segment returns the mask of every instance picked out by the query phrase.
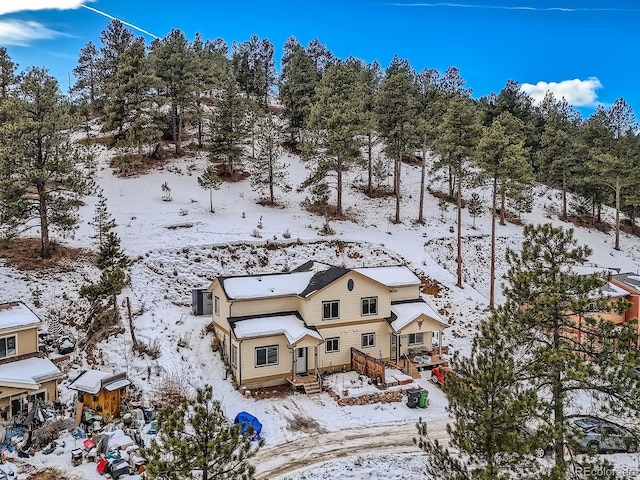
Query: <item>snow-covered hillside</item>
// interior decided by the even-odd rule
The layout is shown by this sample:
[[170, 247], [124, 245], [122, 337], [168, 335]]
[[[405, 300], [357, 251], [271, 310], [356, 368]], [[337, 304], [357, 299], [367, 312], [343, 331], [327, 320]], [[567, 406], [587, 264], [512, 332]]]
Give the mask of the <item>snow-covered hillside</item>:
[[[403, 403], [340, 408], [326, 393], [315, 399], [296, 394], [276, 399], [246, 399], [233, 389], [218, 355], [211, 351], [211, 334], [206, 332], [207, 319], [190, 314], [191, 288], [204, 287], [217, 275], [284, 271], [311, 259], [351, 267], [403, 263], [440, 284], [439, 296], [425, 298], [451, 323], [444, 340], [455, 350], [467, 352], [476, 324], [486, 316], [488, 299], [489, 213], [477, 219], [475, 230], [465, 210], [463, 214], [464, 288], [455, 287], [455, 213], [452, 205], [442, 222], [437, 198], [426, 194], [425, 225], [415, 223], [418, 207], [419, 167], [403, 166], [402, 224], [392, 224], [394, 198], [369, 199], [354, 188], [345, 188], [344, 205], [351, 220], [331, 221], [332, 235], [323, 235], [324, 218], [304, 211], [300, 205], [309, 192], [297, 190], [307, 173], [297, 157], [288, 156], [290, 192], [277, 194], [279, 207], [260, 206], [248, 182], [224, 183], [213, 195], [215, 213], [209, 213], [209, 192], [199, 187], [196, 178], [208, 162], [198, 155], [170, 161], [164, 168], [134, 177], [118, 178], [108, 166], [109, 151], [100, 150], [96, 182], [102, 188], [126, 252], [133, 261], [130, 271], [130, 283], [119, 299], [130, 298], [137, 338], [161, 353], [155, 360], [133, 354], [129, 329], [99, 344], [94, 355], [102, 370], [126, 370], [134, 383], [148, 397], [169, 376], [180, 376], [193, 387], [211, 383], [229, 418], [246, 409], [262, 419], [266, 450], [291, 443], [293, 450], [297, 442], [314, 435], [337, 434], [346, 429], [358, 429], [362, 434], [356, 442], [366, 446], [366, 429], [392, 425], [410, 440], [416, 433], [414, 425], [420, 416], [434, 423], [446, 421], [446, 398], [424, 378], [418, 382], [430, 391], [431, 404], [427, 410], [409, 409]], [[38, 271], [19, 271], [0, 261], [0, 302], [23, 300], [47, 322], [75, 323], [79, 286], [99, 275], [87, 256], [64, 267]], [[422, 478], [419, 458], [405, 459], [416, 450], [406, 445], [403, 453], [393, 454], [398, 448], [390, 443], [383, 457], [360, 455], [342, 478]], [[613, 249], [613, 235], [577, 227], [576, 238], [593, 249], [592, 264], [634, 272], [640, 267], [640, 240], [622, 234], [620, 252]], [[554, 190], [537, 189], [534, 212], [524, 216], [525, 223], [562, 223], [546, 214], [560, 203]], [[498, 227], [498, 281], [505, 272], [504, 250], [520, 247], [522, 227], [510, 224]], [[88, 223], [94, 214], [95, 196], [80, 208], [81, 224], [75, 238], [62, 240], [69, 246], [91, 249], [93, 229]], [[336, 465], [281, 477], [310, 479], [335, 478], [330, 472], [346, 470]], [[381, 466], [403, 461], [403, 476], [394, 477]], [[56, 461], [39, 454], [31, 460], [36, 464], [59, 463], [69, 469], [67, 459]], [[172, 201], [163, 201], [161, 186], [165, 182], [170, 186]], [[77, 353], [76, 368], [87, 367], [82, 352]], [[349, 171], [347, 185], [362, 172]], [[270, 462], [260, 463], [258, 471], [266, 471]], [[70, 400], [72, 395], [63, 389], [63, 399]], [[83, 332], [72, 332], [81, 339]]]

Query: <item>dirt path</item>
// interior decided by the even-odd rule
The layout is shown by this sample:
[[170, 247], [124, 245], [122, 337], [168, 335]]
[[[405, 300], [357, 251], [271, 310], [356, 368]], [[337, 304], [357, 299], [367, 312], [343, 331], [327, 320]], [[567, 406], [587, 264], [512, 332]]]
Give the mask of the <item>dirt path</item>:
[[[415, 422], [399, 424], [388, 424], [381, 426], [342, 430], [335, 432], [316, 434], [287, 443], [261, 449], [251, 462], [256, 466], [255, 480], [266, 480], [297, 471], [302, 468], [332, 460], [336, 458], [353, 456], [366, 453], [393, 453], [416, 452], [420, 451], [413, 443], [413, 438], [417, 437]], [[428, 422], [430, 437], [442, 441], [448, 438], [446, 430], [447, 419]]]

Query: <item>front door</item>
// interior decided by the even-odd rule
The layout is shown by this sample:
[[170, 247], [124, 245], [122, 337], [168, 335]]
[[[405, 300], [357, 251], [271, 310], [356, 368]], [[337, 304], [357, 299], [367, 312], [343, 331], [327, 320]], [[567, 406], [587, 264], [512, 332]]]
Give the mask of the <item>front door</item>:
[[398, 354], [397, 343], [398, 337], [395, 333], [391, 333], [391, 337], [390, 358], [397, 362], [398, 360]]
[[307, 347], [297, 348], [296, 359], [296, 373], [300, 374], [301, 373], [307, 373]]

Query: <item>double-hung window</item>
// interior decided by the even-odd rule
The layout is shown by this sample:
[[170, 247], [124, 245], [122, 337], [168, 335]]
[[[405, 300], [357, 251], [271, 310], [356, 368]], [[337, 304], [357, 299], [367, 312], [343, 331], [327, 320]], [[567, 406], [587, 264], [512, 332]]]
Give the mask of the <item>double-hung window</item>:
[[339, 300], [334, 300], [330, 301], [322, 301], [322, 320], [337, 319], [340, 317], [339, 308]]
[[16, 335], [8, 336], [9, 337], [0, 338], [0, 358], [4, 358], [14, 356], [17, 354], [17, 348], [16, 344], [17, 342]]
[[238, 351], [237, 346], [232, 344], [231, 346], [230, 361], [231, 365], [234, 367], [238, 366], [237, 365], [237, 353]]
[[378, 306], [377, 297], [366, 297], [362, 298], [361, 309], [361, 313], [363, 316], [368, 315], [374, 315], [378, 313]]
[[361, 335], [361, 344], [362, 348], [373, 347], [375, 347], [375, 333], [365, 333]]
[[255, 363], [256, 367], [274, 365], [278, 364], [278, 345], [271, 345], [273, 346], [257, 347], [255, 349]]
[[217, 296], [215, 296], [214, 299], [214, 312], [218, 317], [220, 314], [220, 298]]
[[423, 344], [424, 342], [423, 338], [424, 334], [422, 333], [413, 333], [408, 335], [408, 343], [411, 345], [419, 344]]
[[334, 337], [330, 338], [325, 339], [325, 352], [328, 353], [338, 352], [339, 350], [339, 342], [340, 338], [338, 337]]

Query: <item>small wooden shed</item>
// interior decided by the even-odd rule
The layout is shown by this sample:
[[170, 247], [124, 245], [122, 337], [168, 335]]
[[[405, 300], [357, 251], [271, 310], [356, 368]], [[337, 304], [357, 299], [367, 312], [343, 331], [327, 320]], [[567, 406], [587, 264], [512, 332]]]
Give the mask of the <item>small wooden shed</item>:
[[79, 408], [86, 407], [96, 411], [101, 416], [119, 417], [121, 402], [126, 394], [126, 389], [130, 382], [127, 377], [126, 373], [110, 374], [96, 370], [85, 370], [69, 385], [69, 388], [78, 391], [78, 396]]

